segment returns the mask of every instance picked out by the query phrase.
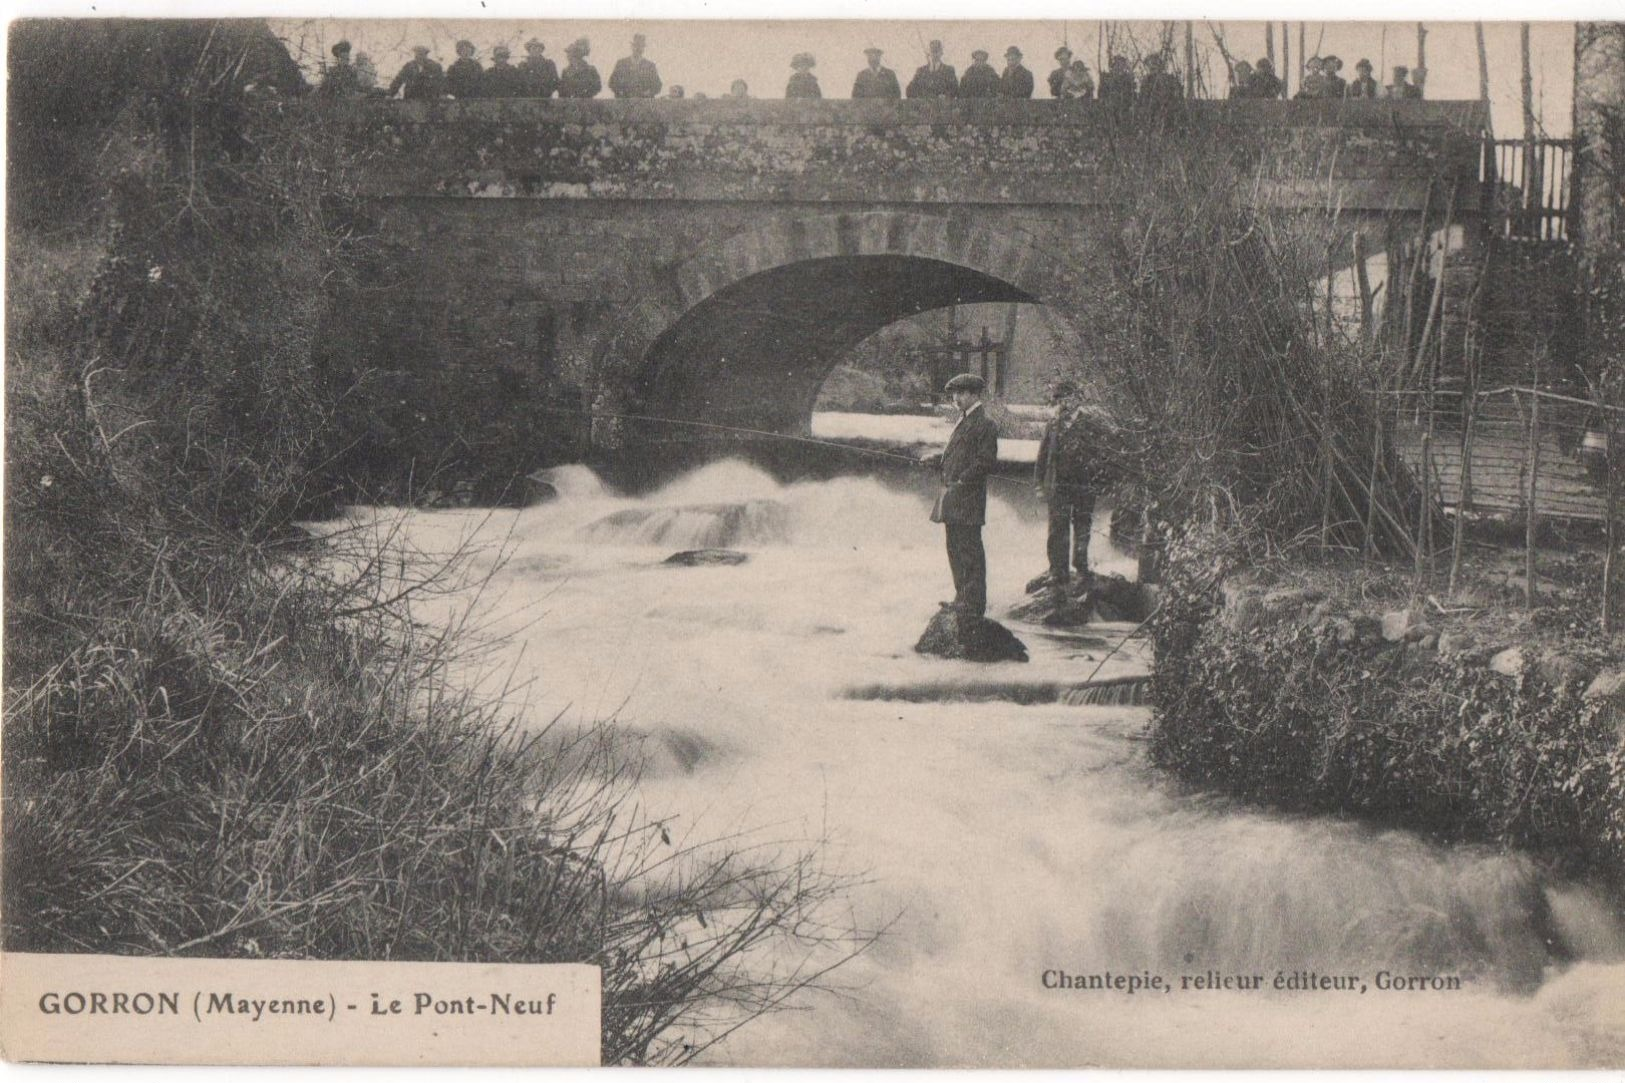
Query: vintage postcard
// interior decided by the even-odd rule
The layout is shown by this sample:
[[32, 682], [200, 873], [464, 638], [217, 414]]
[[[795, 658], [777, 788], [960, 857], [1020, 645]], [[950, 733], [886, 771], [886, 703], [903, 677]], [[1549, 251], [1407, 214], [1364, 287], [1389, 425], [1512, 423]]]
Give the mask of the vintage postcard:
[[134, 1063], [1076, 1068], [1625, 1068], [1625, 641], [1618, 579], [1625, 402], [1625, 23], [384, 18], [20, 18], [7, 34], [3, 895], [0, 1044], [7, 1060]]

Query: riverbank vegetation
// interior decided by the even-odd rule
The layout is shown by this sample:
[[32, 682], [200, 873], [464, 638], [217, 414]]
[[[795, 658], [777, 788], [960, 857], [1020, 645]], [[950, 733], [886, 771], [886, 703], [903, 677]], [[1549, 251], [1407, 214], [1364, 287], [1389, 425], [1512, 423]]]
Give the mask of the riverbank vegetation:
[[1453, 605], [1441, 603], [1442, 588], [1416, 596], [1411, 573], [1345, 560], [1307, 562], [1300, 557], [1232, 563], [1205, 538], [1174, 543], [1161, 608], [1152, 621], [1155, 667], [1151, 758], [1189, 782], [1285, 810], [1355, 815], [1449, 841], [1471, 841], [1523, 848], [1571, 875], [1592, 877], [1625, 891], [1625, 678], [1618, 654], [1589, 617], [1591, 564], [1587, 554], [1549, 557], [1548, 605], [1529, 615], [1506, 557], [1492, 549], [1478, 552], [1463, 576], [1471, 585]]
[[[469, 549], [433, 564], [416, 559], [396, 532], [367, 520], [313, 538], [298, 521], [363, 493], [342, 489], [331, 464], [346, 451], [342, 385], [311, 360], [323, 300], [368, 257], [365, 217], [349, 195], [342, 143], [280, 95], [254, 92], [271, 76], [254, 58], [280, 55], [261, 23], [21, 24], [12, 26], [12, 146], [96, 145], [100, 153], [52, 181], [35, 159], [12, 173], [7, 278], [4, 939], [7, 950], [247, 957], [589, 962], [603, 967], [605, 1062], [679, 1063], [808, 986], [870, 940], [839, 907], [848, 883], [819, 865], [816, 840], [693, 840], [635, 804], [637, 750], [616, 729], [524, 720], [520, 703], [470, 692], [474, 618], [426, 621], [424, 604], [469, 587]], [[141, 57], [163, 60], [121, 82], [96, 80]]]
[[[1436, 493], [1395, 451], [1394, 392], [1413, 392], [1422, 412], [1443, 408], [1424, 396], [1450, 364], [1476, 366], [1485, 345], [1457, 330], [1447, 363], [1440, 289], [1423, 261], [1390, 259], [1386, 306], [1348, 269], [1374, 228], [1343, 214], [1330, 197], [1323, 211], [1269, 212], [1256, 196], [1273, 184], [1311, 191], [1328, 178], [1281, 161], [1265, 169], [1240, 144], [1181, 129], [1172, 116], [1167, 140], [1126, 134], [1106, 183], [1130, 215], [1099, 253], [1108, 274], [1083, 277], [1092, 293], [1077, 307], [1101, 315], [1076, 370], [1084, 389], [1062, 445], [1093, 467], [1098, 485], [1143, 514], [1166, 582], [1149, 630], [1155, 646], [1151, 756], [1185, 780], [1278, 808], [1357, 815], [1443, 837], [1518, 846], [1625, 888], [1625, 731], [1614, 685], [1625, 658], [1595, 610], [1609, 566], [1597, 544], [1542, 555], [1541, 606], [1525, 605], [1524, 531], [1503, 548], [1488, 525], [1458, 540]], [[1450, 195], [1430, 195], [1431, 218], [1389, 243], [1427, 239], [1450, 223]]]

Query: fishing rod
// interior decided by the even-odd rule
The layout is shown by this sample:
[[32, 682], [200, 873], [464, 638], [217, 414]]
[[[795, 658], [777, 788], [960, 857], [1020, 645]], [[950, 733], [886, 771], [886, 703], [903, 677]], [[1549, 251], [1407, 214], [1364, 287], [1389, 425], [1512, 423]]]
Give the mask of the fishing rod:
[[[916, 467], [930, 469], [935, 465], [925, 459], [893, 452], [889, 452], [808, 436], [802, 436], [746, 427], [634, 413], [538, 406], [534, 410], [539, 412], [566, 416], [628, 420], [735, 433], [836, 449], [845, 452], [907, 463]], [[1005, 475], [989, 474], [993, 478], [1030, 488], [1033, 483]]]

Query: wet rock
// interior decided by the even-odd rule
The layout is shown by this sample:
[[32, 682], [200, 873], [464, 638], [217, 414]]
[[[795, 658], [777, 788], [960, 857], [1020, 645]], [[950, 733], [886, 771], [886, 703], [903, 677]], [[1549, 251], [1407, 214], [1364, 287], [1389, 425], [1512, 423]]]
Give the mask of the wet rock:
[[1027, 650], [1019, 639], [996, 621], [961, 613], [949, 606], [944, 606], [932, 618], [915, 648], [916, 652], [946, 658], [981, 662], [1028, 661]]
[[1064, 585], [1052, 583], [1047, 574], [1036, 578], [1031, 582], [1039, 585], [1029, 598], [1010, 610], [1011, 617], [1043, 624], [1050, 627], [1080, 627], [1092, 621], [1140, 621], [1150, 612], [1151, 604], [1145, 587], [1118, 576], [1094, 576], [1087, 579], [1074, 579]]
[[718, 548], [706, 548], [676, 552], [666, 558], [663, 563], [671, 565], [684, 566], [737, 565], [745, 563], [749, 559], [749, 555], [737, 550]]
[[1521, 647], [1513, 646], [1495, 653], [1489, 660], [1489, 668], [1493, 671], [1504, 676], [1515, 677], [1521, 676], [1527, 665], [1527, 658], [1525, 650]]

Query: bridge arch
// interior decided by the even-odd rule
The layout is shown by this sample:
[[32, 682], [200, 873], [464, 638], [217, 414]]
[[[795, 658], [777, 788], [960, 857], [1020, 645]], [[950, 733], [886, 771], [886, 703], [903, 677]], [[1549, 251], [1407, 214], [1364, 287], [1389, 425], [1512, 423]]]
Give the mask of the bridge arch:
[[704, 247], [664, 271], [662, 284], [619, 321], [606, 351], [624, 374], [617, 380], [638, 412], [784, 432], [805, 430], [822, 381], [853, 346], [887, 324], [936, 307], [990, 301], [1052, 304], [1072, 320], [1067, 300], [1076, 295], [1080, 268], [1052, 254], [1037, 237], [1016, 225], [978, 220], [965, 213], [878, 212], [783, 215]]

